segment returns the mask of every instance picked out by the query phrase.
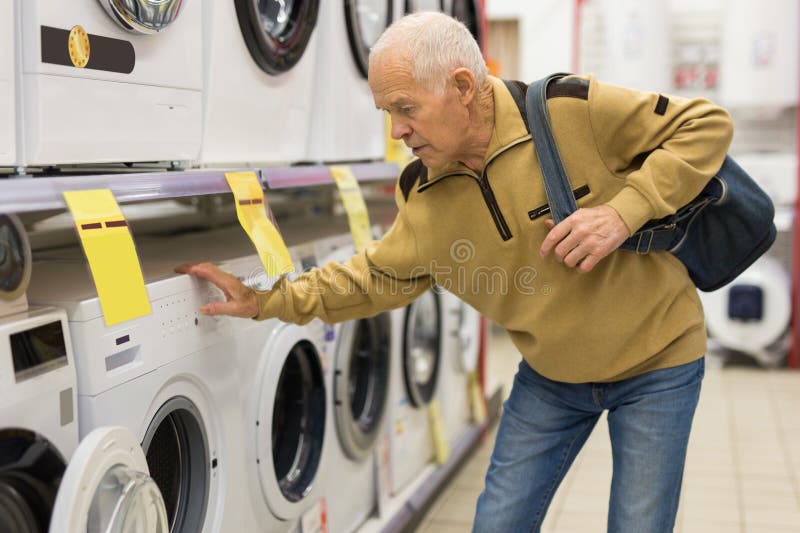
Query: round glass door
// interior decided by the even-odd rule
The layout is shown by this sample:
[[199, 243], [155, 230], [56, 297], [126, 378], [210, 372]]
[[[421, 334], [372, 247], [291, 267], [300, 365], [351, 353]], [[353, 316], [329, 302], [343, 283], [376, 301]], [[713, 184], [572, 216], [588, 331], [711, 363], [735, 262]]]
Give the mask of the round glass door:
[[350, 47], [359, 70], [364, 78], [367, 78], [369, 52], [371, 48], [383, 32], [392, 23], [393, 0], [345, 0], [345, 15]]
[[435, 393], [441, 354], [441, 322], [439, 298], [433, 291], [428, 291], [408, 306], [405, 321], [404, 356], [403, 364], [405, 381], [409, 398], [414, 407], [420, 407], [429, 403]]
[[367, 456], [379, 434], [387, 403], [391, 351], [390, 334], [391, 324], [389, 315], [383, 314], [370, 318], [345, 323], [341, 326], [340, 339], [336, 355], [336, 369], [334, 381], [334, 396], [336, 415], [337, 432], [344, 452], [352, 459], [358, 460]]
[[144, 531], [155, 533], [167, 533], [171, 531], [168, 523], [163, 499], [156, 483], [150, 478], [143, 450], [128, 429], [121, 427], [104, 427], [96, 429], [84, 438], [73, 455], [58, 488], [49, 529], [35, 530], [53, 533], [96, 532], [111, 533], [135, 533]]
[[244, 40], [251, 55], [260, 68], [269, 74], [278, 74], [290, 70], [301, 58], [309, 42], [317, 21], [319, 0], [234, 0], [239, 24]]
[[308, 494], [317, 472], [321, 457], [325, 420], [325, 394], [322, 369], [317, 351], [309, 341], [300, 341], [293, 346], [283, 365], [275, 392], [271, 428], [272, 460], [279, 488], [284, 498], [291, 502], [298, 502]]
[[31, 252], [24, 228], [18, 218], [13, 215], [0, 215], [0, 300], [13, 300], [23, 295], [29, 283], [31, 272]]
[[122, 27], [129, 31], [145, 34], [151, 34], [159, 32], [170, 26], [179, 16], [184, 0], [99, 0], [103, 6]]

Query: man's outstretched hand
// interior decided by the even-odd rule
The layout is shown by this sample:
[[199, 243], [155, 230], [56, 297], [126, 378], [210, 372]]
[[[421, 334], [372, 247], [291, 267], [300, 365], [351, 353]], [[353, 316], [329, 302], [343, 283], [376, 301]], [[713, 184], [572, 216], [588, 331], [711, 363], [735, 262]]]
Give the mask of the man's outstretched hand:
[[244, 285], [234, 276], [221, 270], [210, 263], [187, 263], [174, 268], [177, 273], [193, 275], [206, 280], [214, 284], [225, 294], [226, 302], [209, 302], [200, 307], [200, 312], [205, 315], [226, 315], [245, 318], [252, 318], [258, 315], [259, 311], [258, 299], [254, 290]]

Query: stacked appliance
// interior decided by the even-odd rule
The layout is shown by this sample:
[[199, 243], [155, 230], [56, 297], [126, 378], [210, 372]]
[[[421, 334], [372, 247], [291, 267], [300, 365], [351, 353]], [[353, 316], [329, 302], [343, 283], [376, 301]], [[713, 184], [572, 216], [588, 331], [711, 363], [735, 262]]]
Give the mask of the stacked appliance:
[[15, 68], [15, 48], [14, 44], [15, 34], [15, 1], [5, 0], [0, 5], [0, 37], [2, 44], [0, 44], [0, 167], [8, 167], [16, 164], [16, 123], [15, 112], [16, 106], [15, 97], [16, 93], [15, 86], [16, 73]]
[[148, 476], [148, 467], [141, 448], [127, 429], [119, 427], [103, 427], [92, 432], [79, 444], [79, 410], [76, 404], [76, 372], [66, 312], [54, 307], [28, 308], [25, 292], [31, 277], [31, 257], [24, 230], [14, 216], [0, 215], [0, 270], [4, 284], [0, 293], [0, 384], [4, 392], [0, 401], [0, 530], [19, 532], [49, 531], [53, 533], [84, 531], [90, 526], [104, 530], [119, 530], [125, 522], [139, 524], [143, 530], [166, 533], [168, 529], [163, 500], [157, 486]]
[[316, 44], [318, 59], [313, 81], [314, 87], [311, 126], [309, 131], [307, 160], [314, 162], [342, 162], [382, 160], [385, 154], [385, 115], [375, 107], [367, 79], [369, 49], [394, 19], [394, 0], [365, 1], [361, 0], [330, 0], [322, 3], [320, 10], [319, 38]]
[[320, 38], [316, 29], [320, 5], [331, 3], [318, 0], [297, 0], [293, 2], [255, 2], [251, 0], [235, 0], [230, 2], [208, 1], [204, 3], [203, 34], [204, 77], [203, 134], [200, 164], [204, 166], [246, 166], [260, 164], [294, 163], [305, 159], [307, 139], [316, 122], [312, 115], [315, 69], [322, 67], [317, 59]]
[[[16, 31], [15, 47], [16, 119], [16, 153], [12, 163], [19, 167], [40, 167], [82, 164], [191, 161], [197, 157], [200, 146], [202, 75], [201, 2], [174, 0], [142, 0], [134, 3], [111, 0], [80, 0], [70, 3], [67, 13], [59, 0], [12, 0], [12, 8]], [[9, 83], [0, 83], [3, 100], [7, 104]]]

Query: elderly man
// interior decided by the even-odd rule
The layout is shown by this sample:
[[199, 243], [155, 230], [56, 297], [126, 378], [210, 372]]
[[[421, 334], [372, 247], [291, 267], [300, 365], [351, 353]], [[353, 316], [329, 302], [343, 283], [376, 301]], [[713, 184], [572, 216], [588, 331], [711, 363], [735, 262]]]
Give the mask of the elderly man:
[[[667, 251], [640, 255], [616, 248], [646, 221], [667, 215], [694, 198], [721, 165], [733, 133], [727, 113], [707, 101], [668, 97], [605, 84], [589, 76], [560, 78], [550, 89], [548, 105], [559, 147], [580, 209], [556, 226], [543, 214], [547, 201], [531, 137], [512, 94], [503, 80], [488, 76], [479, 48], [464, 26], [443, 14], [419, 13], [400, 19], [385, 32], [371, 52], [368, 78], [376, 106], [392, 115], [392, 136], [405, 142], [417, 157], [403, 172], [395, 192], [399, 215], [386, 235], [343, 265], [330, 264], [303, 274], [291, 283], [284, 278], [272, 290], [258, 294], [207, 264], [184, 266], [180, 269], [209, 279], [228, 291], [228, 302], [207, 304], [202, 312], [304, 323], [318, 316], [329, 323], [362, 317], [407, 304], [435, 283], [450, 290], [508, 331], [523, 358], [506, 404], [474, 523], [474, 531], [538, 531], [553, 495], [603, 411], [607, 411], [614, 466], [607, 530], [621, 533], [673, 531], [689, 434], [703, 376], [706, 344], [702, 307], [684, 266]], [[486, 269], [506, 277], [507, 283], [486, 287]], [[345, 278], [358, 290], [340, 291], [331, 286]]]

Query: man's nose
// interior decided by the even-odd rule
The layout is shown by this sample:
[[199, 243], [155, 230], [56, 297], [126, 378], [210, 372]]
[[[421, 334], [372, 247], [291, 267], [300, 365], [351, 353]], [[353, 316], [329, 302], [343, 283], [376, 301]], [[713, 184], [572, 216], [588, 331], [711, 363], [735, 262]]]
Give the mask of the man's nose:
[[391, 119], [391, 137], [396, 140], [401, 140], [405, 137], [411, 134], [412, 130], [407, 124], [402, 121]]

